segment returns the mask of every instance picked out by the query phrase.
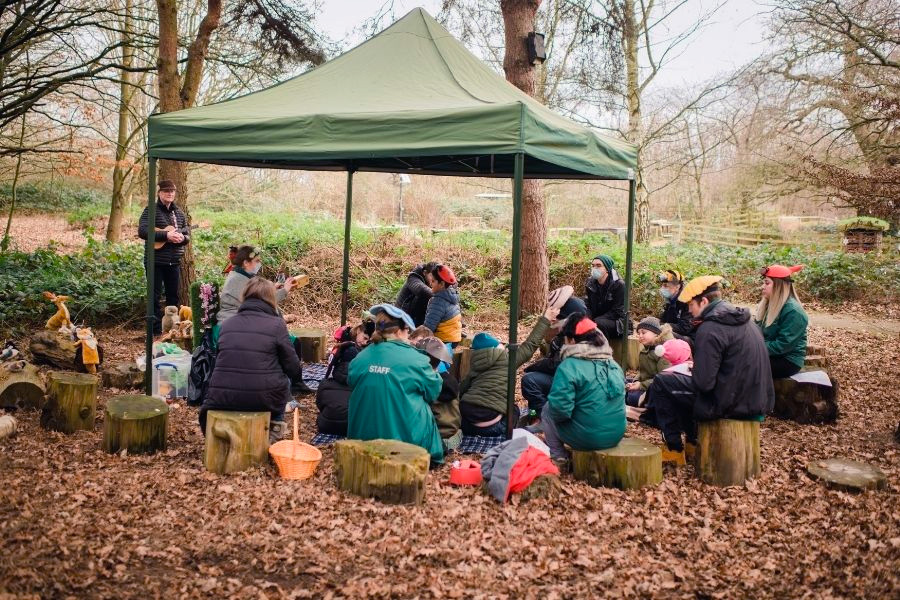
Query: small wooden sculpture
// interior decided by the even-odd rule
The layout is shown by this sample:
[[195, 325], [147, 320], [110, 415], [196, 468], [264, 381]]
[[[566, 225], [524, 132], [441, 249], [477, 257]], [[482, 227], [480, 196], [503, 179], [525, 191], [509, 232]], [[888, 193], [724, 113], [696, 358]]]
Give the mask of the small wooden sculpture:
[[64, 303], [71, 298], [63, 295], [57, 295], [48, 291], [44, 291], [43, 296], [52, 302], [57, 308], [57, 312], [46, 322], [46, 329], [51, 330], [58, 331], [62, 329], [68, 330], [72, 330], [72, 324], [70, 318], [70, 314]]

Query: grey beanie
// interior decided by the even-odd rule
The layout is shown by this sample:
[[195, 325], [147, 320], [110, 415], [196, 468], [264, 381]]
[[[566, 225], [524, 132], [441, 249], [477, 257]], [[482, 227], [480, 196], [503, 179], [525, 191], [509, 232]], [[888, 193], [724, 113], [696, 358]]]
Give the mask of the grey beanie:
[[638, 330], [642, 329], [653, 332], [657, 335], [661, 333], [661, 323], [659, 319], [655, 317], [647, 317], [640, 321], [636, 328]]

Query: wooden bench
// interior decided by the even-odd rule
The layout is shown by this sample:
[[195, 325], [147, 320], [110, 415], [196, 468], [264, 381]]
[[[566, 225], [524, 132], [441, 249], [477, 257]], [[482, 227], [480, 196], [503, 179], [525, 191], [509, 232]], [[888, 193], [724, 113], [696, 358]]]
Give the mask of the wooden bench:
[[270, 412], [252, 412], [211, 410], [206, 413], [206, 428], [204, 458], [204, 465], [208, 471], [219, 474], [241, 471], [260, 465], [266, 464], [268, 457]]
[[616, 447], [595, 451], [572, 451], [572, 467], [575, 478], [595, 487], [612, 487], [625, 490], [658, 485], [662, 480], [662, 472], [661, 451], [659, 447], [644, 440], [625, 437]]
[[700, 422], [698, 426], [698, 444], [695, 459], [695, 466], [698, 477], [704, 482], [718, 486], [742, 485], [747, 479], [757, 476], [761, 471], [759, 433], [759, 420], [742, 420], [720, 419], [720, 420]]
[[423, 504], [425, 492], [425, 484], [430, 462], [430, 455], [425, 449], [415, 445], [393, 440], [378, 439], [369, 441], [353, 440], [340, 440], [334, 444], [335, 472], [339, 489], [367, 498], [371, 497], [388, 504]]
[[107, 453], [116, 453], [124, 449], [131, 454], [151, 453], [167, 449], [168, 406], [163, 400], [145, 395], [125, 395], [109, 399], [106, 409], [102, 447]]

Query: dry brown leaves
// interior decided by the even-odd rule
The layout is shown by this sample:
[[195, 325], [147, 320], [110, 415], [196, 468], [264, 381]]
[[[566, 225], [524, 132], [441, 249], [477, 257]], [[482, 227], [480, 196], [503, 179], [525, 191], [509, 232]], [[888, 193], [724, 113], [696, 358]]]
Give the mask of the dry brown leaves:
[[[562, 598], [612, 596], [667, 598], [806, 597], [896, 598], [900, 575], [900, 448], [890, 440], [900, 416], [900, 394], [896, 380], [900, 351], [892, 338], [813, 329], [810, 341], [827, 346], [841, 387], [841, 419], [832, 426], [805, 426], [769, 419], [762, 426], [763, 475], [743, 488], [716, 489], [696, 481], [690, 468], [669, 471], [659, 488], [630, 492], [591, 488], [566, 476], [559, 497], [501, 506], [476, 490], [446, 487], [447, 467], [431, 473], [424, 507], [394, 507], [356, 498], [336, 491], [330, 448], [313, 479], [302, 483], [279, 480], [271, 467], [222, 477], [206, 473], [200, 465], [203, 441], [196, 425], [196, 410], [182, 406], [170, 413], [169, 450], [154, 456], [110, 456], [100, 451], [102, 415], [94, 431], [67, 436], [40, 429], [37, 412], [19, 414], [20, 435], [0, 443], [0, 593], [53, 597], [430, 598]], [[888, 490], [855, 495], [826, 489], [804, 475], [807, 461], [838, 454], [876, 464], [889, 475]], [[117, 359], [140, 353], [139, 331], [102, 331], [100, 339]], [[314, 427], [315, 406], [312, 397], [302, 399], [302, 434], [308, 439]], [[657, 432], [631, 424], [629, 433], [659, 442]], [[113, 393], [105, 390], [100, 408]]]

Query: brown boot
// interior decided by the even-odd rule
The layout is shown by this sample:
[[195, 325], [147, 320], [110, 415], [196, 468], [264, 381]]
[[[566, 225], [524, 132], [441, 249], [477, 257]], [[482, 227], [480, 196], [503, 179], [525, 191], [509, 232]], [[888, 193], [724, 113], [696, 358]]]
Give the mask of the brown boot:
[[668, 449], [664, 444], [661, 448], [662, 452], [662, 456], [661, 458], [663, 463], [673, 463], [676, 467], [685, 465], [686, 463], [684, 450], [676, 451]]
[[285, 421], [271, 421], [269, 431], [269, 444], [271, 445], [283, 439], [284, 434], [286, 426]]

